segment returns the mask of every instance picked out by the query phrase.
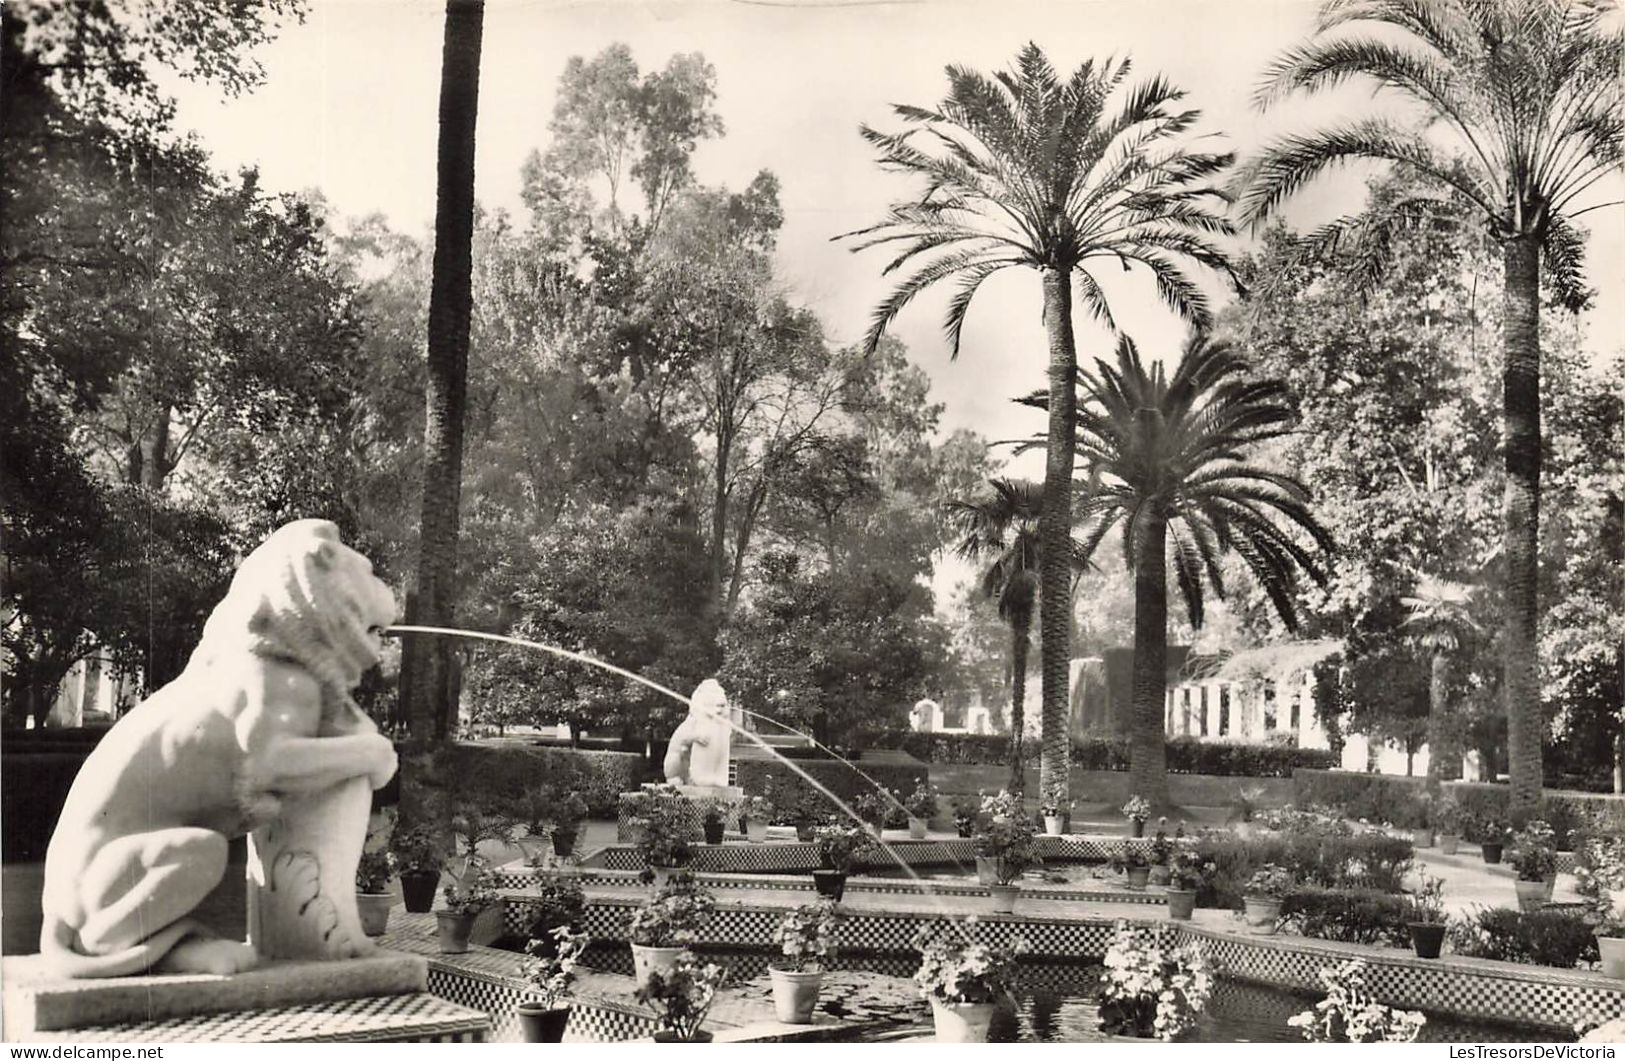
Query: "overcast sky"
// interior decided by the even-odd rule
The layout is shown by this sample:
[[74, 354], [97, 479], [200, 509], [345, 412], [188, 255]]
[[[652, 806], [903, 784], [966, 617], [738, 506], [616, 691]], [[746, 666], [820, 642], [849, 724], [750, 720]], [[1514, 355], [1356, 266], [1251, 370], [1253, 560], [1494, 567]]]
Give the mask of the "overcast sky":
[[[700, 181], [740, 188], [763, 167], [779, 176], [786, 216], [779, 251], [781, 274], [798, 298], [817, 309], [837, 342], [861, 337], [872, 307], [887, 289], [879, 250], [855, 256], [829, 237], [878, 220], [889, 202], [914, 190], [909, 180], [881, 172], [858, 134], [859, 122], [894, 128], [890, 103], [935, 104], [947, 90], [943, 66], [959, 62], [987, 72], [1007, 68], [1026, 41], [1037, 41], [1064, 75], [1086, 58], [1131, 55], [1138, 77], [1164, 73], [1206, 114], [1199, 131], [1223, 134], [1231, 148], [1245, 154], [1268, 133], [1323, 116], [1325, 105], [1289, 107], [1262, 119], [1249, 102], [1261, 71], [1275, 54], [1306, 36], [1314, 5], [1290, 0], [1072, 0], [1068, 2], [861, 2], [492, 0], [487, 4], [479, 107], [476, 188], [481, 204], [519, 214], [519, 165], [532, 148], [545, 147], [557, 80], [567, 59], [625, 41], [643, 71], [663, 66], [672, 53], [699, 51], [714, 65], [725, 138], [700, 145], [695, 160]], [[256, 163], [271, 190], [318, 189], [347, 216], [381, 211], [403, 230], [424, 233], [433, 219], [436, 111], [444, 5], [424, 0], [314, 0], [306, 24], [290, 26], [261, 55], [268, 81], [249, 96], [224, 102], [207, 87], [180, 86], [180, 123], [197, 131], [222, 168]], [[990, 282], [972, 309], [958, 362], [950, 362], [939, 328], [946, 296], [918, 298], [894, 326], [946, 407], [943, 428], [969, 427], [997, 440], [1038, 431], [1037, 413], [1011, 407], [1009, 399], [1042, 384], [1045, 359], [1037, 275], [1013, 269]], [[1625, 210], [1592, 212], [1591, 283], [1604, 293], [1590, 321], [1593, 349], [1618, 347], [1625, 271]], [[1119, 322], [1148, 355], [1177, 349], [1184, 333], [1143, 278], [1126, 280], [1110, 293]], [[1317, 223], [1359, 206], [1362, 182], [1354, 175], [1324, 182], [1288, 213], [1297, 223]], [[1108, 337], [1080, 319], [1078, 341], [1083, 359], [1109, 350]], [[1021, 471], [1037, 477], [1042, 465], [1022, 463]]]

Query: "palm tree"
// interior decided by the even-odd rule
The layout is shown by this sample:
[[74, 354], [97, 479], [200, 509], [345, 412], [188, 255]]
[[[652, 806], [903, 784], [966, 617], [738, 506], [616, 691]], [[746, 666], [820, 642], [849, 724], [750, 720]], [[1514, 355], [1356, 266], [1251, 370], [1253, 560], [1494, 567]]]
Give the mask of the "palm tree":
[[[1295, 92], [1313, 92], [1356, 80], [1373, 81], [1383, 102], [1392, 94], [1418, 107], [1417, 121], [1405, 125], [1389, 117], [1394, 111], [1272, 141], [1243, 173], [1242, 217], [1257, 223], [1323, 170], [1356, 158], [1384, 160], [1435, 179], [1478, 207], [1492, 235], [1502, 243], [1505, 281], [1503, 351], [1506, 581], [1504, 660], [1513, 815], [1521, 821], [1536, 809], [1541, 787], [1541, 708], [1536, 673], [1537, 569], [1540, 461], [1540, 275], [1543, 262], [1557, 293], [1574, 307], [1585, 299], [1578, 282], [1581, 241], [1572, 219], [1611, 203], [1584, 206], [1593, 187], [1620, 166], [1622, 127], [1621, 65], [1625, 41], [1610, 0], [1329, 0], [1310, 41], [1280, 57], [1259, 93], [1260, 105]], [[1446, 154], [1434, 143], [1447, 137], [1454, 150]]]
[[1211, 316], [1207, 299], [1186, 270], [1194, 264], [1228, 272], [1228, 263], [1215, 238], [1231, 233], [1225, 193], [1204, 181], [1229, 166], [1233, 157], [1184, 147], [1175, 141], [1199, 118], [1199, 111], [1173, 109], [1184, 94], [1157, 76], [1126, 91], [1114, 108], [1108, 105], [1130, 72], [1129, 60], [1085, 63], [1064, 83], [1036, 44], [1023, 48], [1013, 70], [992, 78], [959, 66], [948, 67], [949, 94], [935, 110], [899, 105], [894, 111], [914, 128], [892, 135], [864, 127], [861, 134], [878, 149], [882, 166], [925, 178], [926, 188], [919, 198], [895, 203], [882, 223], [849, 234], [855, 250], [891, 244], [898, 254], [883, 270], [905, 275], [875, 311], [865, 344], [871, 352], [893, 318], [916, 294], [944, 280], [958, 280], [944, 326], [955, 358], [968, 307], [985, 279], [1008, 267], [1034, 268], [1042, 276], [1050, 400], [1044, 495], [1055, 499], [1040, 515], [1040, 639], [1042, 659], [1042, 789], [1065, 797], [1068, 765], [1067, 717], [1070, 644], [1069, 553], [1076, 361], [1072, 314], [1074, 293], [1090, 316], [1113, 328], [1111, 310], [1097, 274], [1105, 266], [1117, 272], [1137, 264], [1150, 272], [1162, 300], [1183, 316], [1204, 326]]
[[983, 596], [996, 602], [1001, 619], [1007, 623], [1011, 632], [1010, 792], [1020, 795], [1024, 790], [1024, 699], [1033, 612], [1039, 593], [1039, 531], [1043, 494], [1038, 484], [1023, 480], [991, 479], [991, 494], [977, 501], [952, 501], [948, 509], [962, 536], [956, 554], [970, 562], [992, 557], [981, 578]]
[[[447, 0], [443, 44], [437, 164], [437, 203], [429, 312], [423, 483], [417, 585], [410, 618], [419, 624], [451, 626], [455, 602], [462, 456], [471, 309], [475, 136], [483, 23], [483, 0]], [[411, 668], [403, 666], [407, 721], [414, 740], [447, 737], [456, 711], [451, 648], [444, 641], [413, 647]]]
[[1328, 551], [1331, 539], [1309, 512], [1307, 490], [1295, 479], [1247, 462], [1248, 449], [1287, 432], [1293, 417], [1284, 383], [1250, 380], [1228, 343], [1192, 337], [1170, 379], [1159, 363], [1148, 372], [1130, 338], [1120, 339], [1115, 367], [1100, 360], [1083, 381], [1084, 396], [1078, 415], [1077, 452], [1099, 483], [1079, 500], [1080, 556], [1088, 559], [1114, 529], [1120, 528], [1123, 554], [1136, 582], [1131, 745], [1131, 789], [1158, 806], [1168, 805], [1165, 748], [1167, 570], [1172, 567], [1192, 627], [1203, 624], [1204, 584], [1222, 598], [1226, 591], [1219, 559], [1226, 550], [1238, 554], [1289, 629], [1297, 628], [1293, 603], [1299, 569], [1320, 581], [1325, 577], [1314, 553], [1301, 542], [1297, 530]]
[[1472, 587], [1423, 574], [1418, 579], [1413, 596], [1402, 597], [1401, 601], [1409, 611], [1403, 625], [1414, 627], [1414, 642], [1428, 654], [1430, 667], [1428, 732], [1429, 756], [1426, 787], [1434, 794], [1438, 793], [1445, 765], [1457, 746], [1447, 722], [1446, 689], [1450, 654], [1459, 650], [1464, 632], [1478, 628], [1469, 611]]

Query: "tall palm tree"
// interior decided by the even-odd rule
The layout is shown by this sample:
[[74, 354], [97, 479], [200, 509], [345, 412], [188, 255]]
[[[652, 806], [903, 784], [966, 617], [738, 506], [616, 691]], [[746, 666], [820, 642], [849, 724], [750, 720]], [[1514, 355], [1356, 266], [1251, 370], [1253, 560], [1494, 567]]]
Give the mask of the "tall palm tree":
[[1250, 448], [1286, 433], [1293, 420], [1285, 384], [1247, 379], [1243, 364], [1227, 343], [1197, 336], [1191, 339], [1170, 378], [1159, 363], [1148, 371], [1130, 338], [1120, 339], [1115, 367], [1101, 361], [1083, 378], [1076, 451], [1099, 481], [1079, 502], [1080, 555], [1088, 559], [1114, 529], [1120, 529], [1123, 554], [1136, 582], [1131, 745], [1131, 789], [1160, 807], [1168, 804], [1165, 752], [1167, 573], [1171, 566], [1193, 627], [1203, 625], [1205, 585], [1222, 598], [1226, 591], [1219, 559], [1227, 550], [1238, 554], [1288, 627], [1297, 628], [1293, 602], [1299, 570], [1321, 582], [1325, 575], [1305, 536], [1326, 551], [1332, 542], [1309, 511], [1307, 489], [1296, 479], [1247, 462]]
[[1327, 168], [1358, 158], [1383, 160], [1437, 179], [1478, 208], [1492, 235], [1502, 243], [1505, 281], [1503, 378], [1506, 560], [1505, 671], [1513, 816], [1521, 821], [1533, 812], [1540, 798], [1542, 717], [1536, 673], [1537, 565], [1541, 446], [1539, 300], [1542, 262], [1557, 294], [1573, 305], [1584, 299], [1579, 290], [1580, 239], [1572, 219], [1611, 203], [1593, 204], [1594, 186], [1620, 167], [1624, 118], [1620, 72], [1625, 45], [1612, 0], [1328, 0], [1311, 40], [1281, 56], [1258, 94], [1260, 106], [1295, 92], [1315, 92], [1358, 79], [1375, 85], [1382, 103], [1391, 95], [1414, 105], [1415, 122], [1395, 121], [1392, 105], [1380, 115], [1272, 141], [1243, 173], [1242, 217], [1256, 223]]
[[1033, 614], [1039, 592], [1039, 533], [1043, 496], [1040, 485], [1026, 480], [991, 479], [989, 495], [977, 500], [949, 502], [950, 515], [962, 536], [955, 549], [960, 557], [972, 562], [992, 558], [981, 579], [982, 595], [996, 602], [1000, 617], [1011, 631], [1011, 697], [1009, 759], [1010, 771], [1009, 791], [1019, 795], [1024, 791], [1024, 701]]
[[[443, 42], [437, 161], [437, 203], [429, 312], [423, 483], [416, 595], [411, 608], [414, 623], [451, 626], [456, 596], [456, 568], [470, 324], [474, 198], [475, 133], [483, 27], [484, 0], [447, 0]], [[406, 714], [411, 736], [418, 740], [446, 738], [455, 718], [456, 704], [450, 643], [439, 641], [412, 646], [412, 667], [404, 667]]]
[[1231, 155], [1202, 151], [1178, 142], [1200, 113], [1175, 107], [1184, 94], [1157, 76], [1113, 98], [1130, 73], [1129, 60], [1085, 63], [1063, 82], [1035, 43], [1020, 52], [1014, 69], [991, 78], [961, 66], [948, 67], [949, 95], [934, 109], [898, 105], [895, 113], [913, 128], [891, 135], [863, 126], [862, 135], [878, 149], [881, 166], [925, 178], [926, 188], [918, 198], [895, 203], [881, 223], [849, 234], [856, 250], [890, 244], [897, 253], [883, 272], [903, 271], [903, 278], [876, 310], [865, 343], [871, 351], [893, 318], [918, 293], [944, 280], [957, 280], [944, 325], [955, 358], [967, 309], [985, 279], [1008, 267], [1030, 267], [1042, 275], [1050, 400], [1044, 495], [1055, 499], [1040, 517], [1040, 626], [1043, 736], [1041, 786], [1065, 796], [1068, 764], [1067, 716], [1070, 644], [1069, 562], [1076, 358], [1072, 319], [1074, 294], [1091, 317], [1114, 328], [1108, 300], [1096, 274], [1139, 266], [1150, 272], [1161, 299], [1183, 316], [1203, 326], [1210, 318], [1208, 301], [1187, 270], [1194, 265], [1228, 272], [1228, 261], [1215, 239], [1230, 233], [1225, 192], [1204, 182], [1231, 164]]
[[1404, 625], [1411, 627], [1415, 643], [1428, 654], [1430, 667], [1428, 732], [1429, 758], [1426, 781], [1429, 792], [1438, 793], [1446, 764], [1459, 745], [1447, 723], [1447, 684], [1450, 655], [1458, 650], [1465, 632], [1478, 628], [1469, 611], [1472, 594], [1470, 586], [1423, 574], [1418, 579], [1413, 595], [1400, 598], [1408, 611]]

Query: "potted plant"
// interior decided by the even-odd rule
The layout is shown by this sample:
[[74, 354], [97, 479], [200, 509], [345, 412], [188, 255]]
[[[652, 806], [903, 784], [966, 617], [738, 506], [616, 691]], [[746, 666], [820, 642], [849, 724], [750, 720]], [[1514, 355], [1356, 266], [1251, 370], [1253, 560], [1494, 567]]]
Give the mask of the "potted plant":
[[816, 799], [812, 796], [804, 796], [796, 805], [795, 825], [798, 841], [804, 843], [814, 843], [819, 822]]
[[467, 953], [475, 918], [500, 900], [500, 896], [495, 886], [494, 875], [476, 860], [468, 863], [461, 874], [443, 888], [443, 909], [436, 911], [440, 951], [444, 953]]
[[717, 964], [706, 962], [687, 951], [681, 953], [669, 969], [657, 969], [650, 972], [646, 982], [640, 984], [635, 996], [639, 1002], [655, 1010], [660, 1028], [653, 1036], [656, 1042], [706, 1043], [712, 1041], [712, 1033], [699, 1029], [726, 975]]
[[1166, 887], [1170, 879], [1170, 861], [1174, 851], [1174, 846], [1165, 829], [1166, 819], [1159, 819], [1159, 827], [1148, 848], [1148, 860], [1150, 864], [1149, 884]]
[[573, 853], [581, 825], [589, 811], [588, 803], [579, 792], [569, 791], [556, 800], [551, 811], [551, 841], [554, 854], [562, 859]]
[[768, 828], [775, 813], [775, 809], [771, 801], [764, 796], [754, 795], [745, 797], [740, 806], [741, 829], [750, 841], [758, 843], [767, 840]]
[[1214, 863], [1204, 862], [1188, 851], [1179, 851], [1172, 857], [1169, 867], [1170, 878], [1166, 895], [1170, 919], [1191, 920], [1197, 896], [1205, 878], [1214, 871]]
[[1140, 795], [1132, 795], [1122, 808], [1122, 814], [1130, 822], [1131, 834], [1135, 839], [1143, 837], [1145, 823], [1149, 818], [1151, 810], [1149, 802]]
[[718, 845], [723, 843], [725, 834], [725, 826], [723, 816], [718, 807], [712, 806], [706, 812], [702, 822], [702, 830], [705, 842], [709, 845]]
[[417, 825], [404, 829], [398, 828], [392, 833], [389, 848], [395, 857], [397, 870], [401, 881], [404, 906], [409, 913], [426, 913], [431, 910], [439, 883], [443, 861], [443, 848], [437, 834], [427, 826]]
[[954, 801], [954, 817], [956, 832], [960, 838], [968, 839], [973, 836], [978, 814], [979, 803], [966, 798], [959, 798]]
[[1581, 846], [1579, 862], [1575, 870], [1576, 890], [1587, 901], [1590, 918], [1594, 921], [1603, 974], [1617, 978], [1625, 978], [1625, 837], [1592, 837]]
[[776, 927], [773, 939], [786, 963], [770, 965], [769, 972], [777, 1018], [784, 1023], [807, 1024], [812, 1022], [812, 1014], [818, 998], [825, 963], [833, 959], [836, 949], [834, 933], [841, 917], [840, 908], [834, 900], [821, 899], [786, 913]]
[[1147, 852], [1141, 847], [1126, 843], [1110, 860], [1110, 867], [1117, 872], [1126, 874], [1127, 887], [1133, 890], [1144, 891], [1149, 881], [1151, 866]]
[[1424, 873], [1410, 903], [1411, 919], [1408, 924], [1415, 954], [1421, 958], [1435, 959], [1439, 957], [1447, 926], [1442, 900], [1443, 880]]
[[1477, 826], [1483, 862], [1487, 864], [1499, 864], [1502, 859], [1504, 844], [1509, 830], [1504, 822], [1494, 817], [1487, 817]]
[[675, 869], [686, 867], [692, 859], [693, 819], [689, 802], [673, 785], [646, 786], [633, 804], [630, 821], [635, 825], [636, 848], [645, 864], [640, 876], [644, 883], [654, 883], [657, 889], [662, 887]]
[[671, 969], [681, 953], [697, 939], [698, 932], [709, 920], [715, 909], [714, 900], [687, 874], [678, 873], [672, 876], [666, 885], [654, 893], [645, 905], [634, 912], [629, 925], [629, 939], [634, 962], [635, 977], [640, 987], [646, 984], [653, 969]]
[[1009, 996], [1017, 957], [1025, 947], [1019, 938], [1012, 939], [1006, 948], [971, 942], [965, 926], [936, 924], [925, 924], [914, 938], [914, 945], [921, 953], [921, 963], [913, 979], [932, 1006], [937, 1043], [986, 1042], [996, 999]]
[[1395, 1043], [1413, 1042], [1426, 1022], [1424, 1013], [1398, 1010], [1377, 1003], [1366, 986], [1364, 977], [1366, 966], [1364, 960], [1354, 959], [1335, 966], [1322, 967], [1318, 974], [1328, 996], [1313, 1008], [1288, 1019], [1287, 1024], [1300, 1030], [1307, 1041], [1321, 1043], [1384, 1042]]
[[1244, 897], [1245, 918], [1248, 925], [1273, 933], [1279, 920], [1284, 899], [1294, 886], [1294, 879], [1288, 870], [1273, 863], [1267, 863], [1253, 874], [1246, 887]]
[[845, 883], [856, 859], [871, 849], [874, 843], [872, 835], [866, 830], [844, 822], [834, 821], [816, 829], [815, 840], [822, 868], [813, 871], [814, 885], [819, 895], [838, 901], [843, 897]]
[[531, 940], [520, 963], [520, 973], [534, 997], [518, 1004], [517, 1012], [525, 1042], [562, 1042], [570, 1010], [564, 1003], [575, 977], [575, 968], [589, 941], [589, 937], [565, 924], [553, 929], [545, 947], [538, 939]]
[[1006, 792], [984, 798], [980, 820], [974, 841], [979, 867], [987, 866], [992, 878], [988, 884], [994, 912], [1012, 914], [1019, 889], [1014, 883], [1027, 868], [1041, 864], [1034, 827], [1024, 810], [1021, 799]]
[[936, 814], [939, 792], [923, 777], [905, 802], [908, 815], [908, 830], [911, 839], [922, 840], [926, 838], [929, 822]]
[[1550, 898], [1556, 872], [1555, 836], [1545, 821], [1536, 819], [1529, 822], [1524, 829], [1515, 834], [1511, 862], [1516, 875], [1515, 885], [1520, 910], [1530, 912], [1540, 910]]
[[1041, 810], [1046, 835], [1056, 836], [1063, 835], [1074, 802], [1064, 798], [1064, 785], [1054, 784], [1045, 793], [1041, 801]]
[[1452, 856], [1457, 853], [1461, 837], [1463, 815], [1459, 802], [1447, 793], [1436, 801], [1433, 807], [1433, 822], [1438, 834], [1438, 843], [1443, 854]]
[[363, 852], [358, 864], [356, 874], [357, 906], [363, 930], [367, 936], [379, 936], [385, 934], [393, 898], [389, 886], [395, 873], [395, 856], [387, 848]]
[[542, 879], [536, 887], [536, 894], [527, 904], [532, 914], [532, 920], [528, 928], [529, 941], [526, 946], [545, 956], [550, 956], [554, 932], [561, 926], [579, 930], [586, 910], [585, 892], [579, 878], [574, 876], [556, 876]]
[[1195, 1025], [1212, 992], [1213, 980], [1204, 951], [1195, 941], [1176, 946], [1177, 933], [1170, 927], [1130, 926], [1121, 921], [1103, 959], [1099, 1012], [1101, 1028], [1106, 1033], [1171, 1041]]
[[872, 835], [878, 839], [888, 815], [890, 804], [886, 795], [880, 790], [860, 794], [851, 800], [851, 808], [869, 829]]
[[1435, 840], [1435, 827], [1433, 813], [1433, 796], [1425, 790], [1415, 795], [1412, 805], [1411, 819], [1417, 824], [1410, 830], [1413, 846], [1418, 849], [1433, 847]]

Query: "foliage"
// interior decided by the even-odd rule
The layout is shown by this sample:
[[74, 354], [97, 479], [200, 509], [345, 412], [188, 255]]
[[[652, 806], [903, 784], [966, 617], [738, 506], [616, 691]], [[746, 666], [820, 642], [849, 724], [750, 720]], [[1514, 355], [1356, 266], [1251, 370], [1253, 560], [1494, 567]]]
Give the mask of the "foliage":
[[967, 928], [962, 922], [945, 921], [923, 924], [913, 939], [913, 946], [921, 954], [921, 963], [913, 980], [927, 999], [950, 1005], [991, 1003], [1010, 995], [1018, 956], [1027, 949], [1023, 939], [1014, 937], [1003, 947], [969, 941]]
[[579, 928], [585, 913], [586, 897], [580, 878], [573, 876], [550, 876], [537, 883], [534, 897], [528, 900], [527, 907], [533, 917], [528, 930], [529, 939], [527, 953], [543, 953], [549, 950], [556, 932], [561, 928]]
[[936, 816], [940, 792], [926, 780], [922, 780], [904, 801], [910, 817], [928, 820]]
[[1193, 842], [1193, 854], [1204, 862], [1212, 862], [1214, 869], [1199, 897], [1200, 904], [1238, 908], [1253, 874], [1268, 863], [1284, 868], [1300, 885], [1337, 889], [1361, 888], [1399, 893], [1412, 864], [1413, 850], [1411, 840], [1372, 832], [1346, 837], [1299, 834], [1266, 835], [1245, 839], [1224, 833], [1204, 835]]
[[1456, 955], [1568, 969], [1599, 960], [1593, 926], [1582, 919], [1556, 910], [1542, 910], [1528, 913], [1506, 908], [1481, 908], [1450, 923], [1447, 936]]
[[1164, 829], [1159, 828], [1148, 847], [1147, 855], [1151, 865], [1167, 865], [1175, 850], [1173, 843], [1168, 837]]
[[697, 941], [698, 933], [710, 919], [715, 909], [715, 901], [690, 875], [678, 873], [672, 876], [665, 886], [655, 892], [644, 906], [635, 911], [629, 923], [629, 940], [641, 946], [660, 947], [687, 946]]
[[1463, 811], [1458, 801], [1449, 795], [1444, 795], [1432, 806], [1431, 823], [1441, 835], [1460, 835], [1463, 823]]
[[1294, 887], [1285, 895], [1282, 907], [1282, 919], [1306, 937], [1340, 942], [1408, 947], [1410, 943], [1408, 923], [1415, 919], [1412, 903], [1404, 896], [1364, 888], [1332, 889], [1313, 887]]
[[389, 885], [396, 872], [396, 861], [394, 853], [386, 848], [363, 852], [358, 863], [356, 874], [356, 889], [358, 893], [375, 895], [388, 893]]
[[1211, 994], [1215, 982], [1204, 950], [1194, 941], [1176, 946], [1177, 934], [1160, 928], [1119, 924], [1104, 956], [1099, 1009], [1103, 1032], [1172, 1041], [1194, 1026]]
[[[1349, 817], [1410, 826], [1414, 821], [1410, 809], [1416, 792], [1422, 788], [1422, 779], [1337, 771], [1305, 770], [1293, 773], [1296, 804], [1312, 803], [1341, 806]], [[1561, 850], [1576, 828], [1625, 829], [1625, 802], [1598, 794], [1549, 790], [1544, 793], [1538, 816], [1552, 825]], [[1510, 818], [1510, 786], [1475, 782], [1446, 783], [1444, 792], [1459, 802], [1465, 821], [1494, 819], [1503, 822]], [[1481, 832], [1468, 838], [1476, 841], [1482, 838]]]
[[1576, 890], [1587, 902], [1598, 933], [1604, 936], [1625, 936], [1625, 836], [1588, 837], [1581, 846], [1575, 870]]
[[[1170, 773], [1252, 777], [1291, 777], [1297, 769], [1324, 769], [1337, 766], [1337, 758], [1325, 750], [1297, 748], [1270, 744], [1204, 740], [1190, 737], [1172, 737], [1165, 742], [1165, 759]], [[946, 763], [995, 764], [1004, 762], [1008, 743], [1004, 737], [967, 734], [937, 734], [918, 732], [896, 732], [872, 741], [872, 747], [897, 747], [927, 762]], [[1128, 737], [1087, 736], [1072, 738], [1070, 750], [1071, 764], [1086, 770], [1128, 771], [1131, 761]]]
[[1415, 1040], [1427, 1020], [1421, 1012], [1396, 1010], [1377, 1003], [1372, 999], [1365, 983], [1365, 962], [1356, 959], [1333, 966], [1322, 967], [1318, 975], [1328, 995], [1312, 1009], [1289, 1019], [1287, 1024], [1300, 1030], [1307, 1041], [1321, 1043], [1408, 1042]]
[[656, 1010], [660, 1027], [675, 1034], [680, 1041], [689, 1041], [700, 1027], [714, 1000], [717, 988], [726, 980], [726, 973], [720, 966], [702, 960], [690, 952], [686, 951], [679, 955], [670, 970], [652, 970], [649, 974], [647, 984], [638, 988], [635, 995], [639, 1002]]
[[1444, 881], [1440, 878], [1424, 873], [1420, 877], [1411, 897], [1411, 911], [1413, 920], [1424, 923], [1443, 923], [1446, 919], [1443, 903]]
[[742, 820], [757, 821], [765, 824], [772, 821], [776, 813], [775, 805], [766, 797], [759, 795], [748, 795], [739, 803], [739, 811]]
[[563, 924], [551, 930], [547, 947], [538, 939], [528, 941], [525, 956], [520, 963], [520, 976], [528, 983], [531, 993], [550, 1008], [556, 1008], [568, 994], [575, 977], [575, 969], [591, 940], [587, 934], [576, 931], [568, 924]]
[[1151, 812], [1150, 803], [1143, 797], [1139, 795], [1132, 795], [1120, 810], [1123, 816], [1130, 821], [1142, 823], [1148, 820]]
[[875, 838], [866, 830], [845, 822], [833, 821], [817, 828], [815, 832], [815, 842], [821, 865], [826, 868], [841, 872], [849, 872], [855, 860], [865, 855], [876, 846]]
[[1295, 834], [1326, 836], [1352, 836], [1355, 830], [1344, 818], [1341, 812], [1330, 808], [1311, 806], [1300, 808], [1288, 805], [1284, 807], [1260, 810], [1254, 816], [1252, 820], [1265, 829]]
[[1513, 848], [1507, 859], [1521, 881], [1541, 881], [1556, 874], [1556, 846], [1555, 835], [1547, 823], [1536, 818], [1512, 836]]
[[476, 861], [471, 860], [461, 875], [456, 877], [453, 883], [445, 885], [442, 891], [445, 909], [456, 914], [468, 916], [477, 915], [497, 903], [501, 897], [496, 885], [495, 874]]
[[[797, 760], [797, 766], [837, 798], [852, 806], [865, 795], [872, 795], [869, 820], [880, 822], [903, 812], [877, 793], [877, 785], [889, 790], [909, 791], [928, 775], [926, 766], [902, 755], [889, 762], [884, 755], [866, 754], [851, 764], [835, 759], [814, 758]], [[803, 813], [815, 818], [837, 813], [846, 816], [826, 795], [794, 771], [788, 771], [775, 761], [759, 758], [737, 759], [736, 783], [747, 791], [764, 795], [791, 821]]]
[[1036, 833], [1031, 817], [1026, 813], [1020, 797], [1001, 791], [998, 795], [984, 797], [973, 841], [977, 857], [993, 859], [998, 884], [1008, 884], [1018, 878], [1028, 868], [1042, 864]]
[[776, 925], [772, 942], [780, 948], [780, 953], [792, 963], [791, 970], [797, 972], [821, 970], [836, 954], [835, 930], [844, 916], [840, 907], [834, 900], [824, 899], [803, 905], [786, 913]]
[[1169, 864], [1170, 876], [1168, 888], [1176, 890], [1189, 891], [1200, 891], [1216, 870], [1215, 864], [1201, 859], [1187, 850], [1181, 850], [1175, 853]]
[[1273, 899], [1284, 899], [1296, 883], [1290, 870], [1267, 862], [1249, 878], [1245, 887], [1245, 894], [1250, 898]]
[[671, 867], [687, 865], [692, 856], [692, 842], [696, 840], [692, 804], [676, 787], [668, 784], [651, 784], [622, 798], [628, 824], [636, 830], [636, 847], [643, 861], [645, 881], [652, 880], [654, 866]]
[[448, 854], [438, 834], [426, 825], [414, 825], [406, 827], [397, 826], [390, 838], [389, 849], [394, 854], [400, 874], [420, 874], [427, 873], [439, 875]]

